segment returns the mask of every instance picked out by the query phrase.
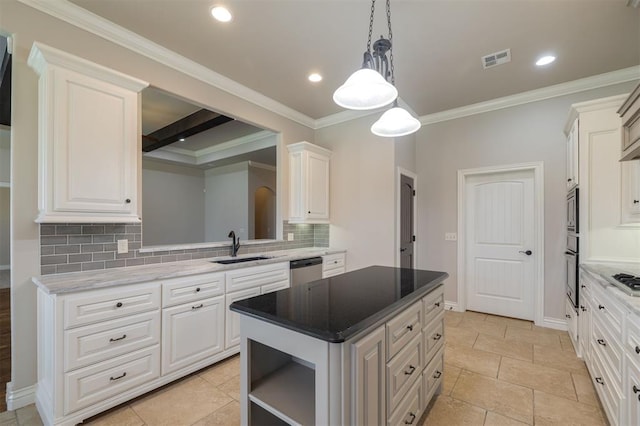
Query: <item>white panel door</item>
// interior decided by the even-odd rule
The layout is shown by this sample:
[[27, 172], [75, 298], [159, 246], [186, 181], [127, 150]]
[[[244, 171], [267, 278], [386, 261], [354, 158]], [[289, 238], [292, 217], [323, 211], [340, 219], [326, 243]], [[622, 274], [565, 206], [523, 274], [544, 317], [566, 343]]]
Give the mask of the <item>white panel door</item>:
[[467, 309], [528, 320], [534, 320], [534, 285], [535, 281], [534, 248], [534, 190], [533, 171], [514, 171], [510, 172], [473, 176], [466, 180], [465, 194], [467, 206], [466, 213], [466, 275]]

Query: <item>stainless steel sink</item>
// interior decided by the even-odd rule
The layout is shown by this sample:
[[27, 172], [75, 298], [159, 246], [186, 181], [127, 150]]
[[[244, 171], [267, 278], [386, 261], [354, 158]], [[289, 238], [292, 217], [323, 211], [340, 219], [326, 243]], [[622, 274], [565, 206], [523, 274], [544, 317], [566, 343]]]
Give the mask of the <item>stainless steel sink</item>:
[[260, 260], [269, 259], [269, 257], [263, 256], [257, 256], [253, 257], [247, 257], [237, 258], [227, 259], [212, 261], [213, 263], [226, 264], [232, 264]]

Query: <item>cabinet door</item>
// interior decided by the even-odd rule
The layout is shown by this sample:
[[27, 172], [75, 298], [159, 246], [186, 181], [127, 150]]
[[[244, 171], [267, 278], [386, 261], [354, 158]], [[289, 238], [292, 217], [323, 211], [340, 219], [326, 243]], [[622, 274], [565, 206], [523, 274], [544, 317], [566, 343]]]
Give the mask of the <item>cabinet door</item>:
[[568, 331], [575, 349], [578, 350], [577, 342], [578, 336], [578, 331], [577, 327], [578, 325], [577, 318], [577, 314], [572, 304], [571, 300], [567, 297], [565, 306], [566, 312], [565, 317], [566, 315], [567, 325]]
[[591, 312], [592, 306], [590, 292], [583, 289], [580, 295], [580, 303], [578, 315], [578, 340], [580, 349], [579, 354], [589, 366], [589, 350], [590, 346], [589, 344], [591, 333]]
[[307, 209], [306, 216], [310, 219], [329, 219], [329, 158], [309, 151], [307, 154]]
[[223, 350], [224, 344], [224, 296], [219, 296], [169, 308], [163, 309], [162, 320], [162, 371], [163, 375], [187, 366]]
[[640, 160], [629, 161], [621, 162], [622, 195], [621, 200], [621, 224], [637, 223], [640, 223]]
[[354, 376], [353, 380], [355, 403], [353, 424], [362, 425], [381, 425], [386, 423], [385, 402], [386, 389], [385, 378], [385, 328], [383, 325], [352, 345], [353, 372]]
[[225, 297], [226, 315], [225, 349], [240, 345], [240, 322], [238, 314], [229, 310], [229, 305], [235, 301], [245, 299], [251, 297], [261, 295], [261, 287], [256, 287], [227, 294]]
[[567, 189], [570, 189], [579, 184], [578, 183], [578, 121], [576, 118], [567, 138], [566, 155], [566, 167]]
[[631, 425], [640, 425], [640, 367], [629, 357], [627, 358], [628, 372], [626, 382], [623, 386], [627, 387], [625, 391], [627, 408], [626, 413], [627, 419], [626, 424]]

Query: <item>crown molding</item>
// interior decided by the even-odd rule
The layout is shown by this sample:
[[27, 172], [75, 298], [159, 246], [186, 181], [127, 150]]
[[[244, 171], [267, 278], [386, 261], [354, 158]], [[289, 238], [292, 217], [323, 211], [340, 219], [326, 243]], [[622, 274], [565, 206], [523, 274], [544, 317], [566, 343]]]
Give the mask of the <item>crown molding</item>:
[[619, 70], [546, 87], [517, 94], [448, 110], [420, 117], [420, 121], [422, 125], [427, 125], [497, 110], [575, 93], [593, 89], [640, 79], [640, 65]]
[[312, 129], [315, 127], [315, 120], [310, 117], [247, 87], [204, 66], [157, 44], [137, 34], [86, 10], [66, 0], [53, 1], [49, 0], [17, 0], [22, 3], [42, 12], [89, 32], [192, 77], [217, 88]]

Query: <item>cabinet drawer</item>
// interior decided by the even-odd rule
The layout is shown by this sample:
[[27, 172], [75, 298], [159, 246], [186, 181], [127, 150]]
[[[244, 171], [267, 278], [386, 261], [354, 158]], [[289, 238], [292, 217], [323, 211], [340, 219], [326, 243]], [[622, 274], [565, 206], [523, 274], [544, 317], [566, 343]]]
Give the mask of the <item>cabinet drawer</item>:
[[427, 325], [444, 310], [444, 297], [442, 287], [435, 290], [430, 294], [423, 298], [423, 313], [424, 311], [423, 325]]
[[423, 393], [424, 399], [422, 405], [423, 407], [427, 407], [429, 401], [427, 400], [435, 389], [439, 386], [443, 379], [443, 359], [444, 349], [441, 348], [424, 370], [422, 379], [423, 383]]
[[221, 295], [224, 293], [225, 277], [225, 273], [215, 273], [167, 280], [162, 283], [162, 307], [172, 306], [197, 300]]
[[592, 325], [592, 335], [591, 340], [592, 352], [599, 352], [601, 361], [605, 363], [612, 376], [611, 380], [614, 380], [618, 387], [621, 387], [622, 369], [623, 355], [621, 343], [613, 337], [597, 318]]
[[64, 302], [64, 329], [73, 327], [117, 318], [160, 308], [160, 285], [155, 283], [147, 285], [139, 285], [93, 291], [65, 297]]
[[64, 378], [65, 393], [64, 404], [64, 415], [102, 401], [159, 377], [160, 373], [160, 352], [159, 345], [154, 346], [107, 361], [67, 373]]
[[322, 272], [323, 278], [325, 278], [343, 273], [345, 272], [346, 261], [346, 257], [344, 253], [339, 253], [337, 254], [326, 255], [322, 257], [323, 261], [322, 266]]
[[250, 288], [238, 292], [230, 293], [225, 295], [225, 314], [226, 318], [225, 323], [225, 350], [235, 346], [238, 346], [240, 342], [240, 324], [239, 314], [230, 310], [229, 309], [229, 305], [235, 301], [257, 296], [261, 294], [261, 288]]
[[630, 358], [634, 360], [640, 366], [640, 317], [634, 314], [630, 314], [627, 320], [627, 333], [625, 341], [623, 345]]
[[387, 365], [386, 371], [387, 379], [387, 412], [392, 412], [406, 394], [407, 390], [420, 375], [422, 370], [422, 350], [421, 352], [422, 340], [420, 335], [415, 337], [411, 343], [401, 350], [399, 354], [392, 359]]
[[160, 314], [157, 310], [114, 320], [72, 329], [64, 332], [64, 370], [68, 371], [81, 367], [110, 359], [120, 355], [159, 343], [160, 331]]
[[398, 426], [417, 425], [423, 408], [421, 403], [423, 398], [422, 395], [423, 392], [421, 380], [417, 380], [407, 393], [405, 397], [394, 412], [389, 416], [387, 424], [389, 426]]
[[425, 353], [423, 358], [425, 363], [429, 363], [436, 353], [444, 344], [444, 314], [443, 312], [437, 317], [424, 329], [423, 334], [424, 341], [423, 345]]
[[276, 291], [288, 288], [290, 287], [290, 283], [288, 279], [283, 281], [277, 282], [271, 284], [265, 285], [261, 287], [261, 294], [265, 294]]
[[226, 291], [229, 292], [281, 282], [285, 281], [289, 281], [289, 263], [277, 263], [279, 264], [263, 265], [235, 270], [230, 271], [226, 273]]
[[614, 301], [606, 294], [604, 290], [598, 283], [594, 285], [592, 285], [591, 294], [594, 306], [593, 315], [607, 323], [607, 329], [617, 336], [621, 336], [622, 326], [625, 313], [622, 309], [619, 303]]
[[421, 335], [421, 307], [422, 303], [418, 302], [409, 307], [395, 318], [386, 323], [387, 347], [387, 361], [397, 354], [403, 348], [416, 336]]
[[596, 351], [592, 355], [591, 374], [592, 380], [606, 414], [611, 425], [619, 425], [620, 413], [620, 407], [622, 396], [611, 378], [611, 376], [602, 359], [601, 354]]

